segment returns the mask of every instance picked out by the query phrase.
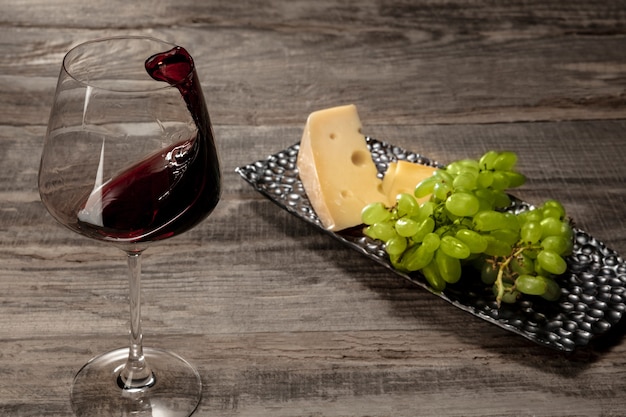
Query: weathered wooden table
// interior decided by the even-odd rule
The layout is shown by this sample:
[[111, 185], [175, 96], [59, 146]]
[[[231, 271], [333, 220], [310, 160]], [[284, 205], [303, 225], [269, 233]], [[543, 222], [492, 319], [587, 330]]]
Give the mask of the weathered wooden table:
[[199, 370], [205, 387], [197, 416], [626, 416], [626, 342], [621, 322], [607, 336], [569, 355], [548, 349], [459, 310], [290, 215], [253, 190], [234, 170], [298, 142], [308, 113], [322, 108], [349, 103], [357, 104], [366, 134], [414, 150], [444, 163], [491, 149], [515, 150], [529, 182], [515, 193], [519, 198], [538, 204], [551, 197], [560, 200], [578, 225], [619, 253], [626, 253], [626, 1], [515, 2], [393, 1], [233, 1], [157, 0], [149, 2], [4, 0], [0, 5], [0, 272], [0, 414], [4, 416], [70, 416], [69, 389], [74, 373], [93, 355], [127, 344], [127, 268], [120, 251], [80, 237], [58, 226], [41, 205], [37, 189], [38, 162], [57, 76], [64, 53], [76, 43], [99, 37], [123, 34], [146, 34], [183, 44], [195, 58], [212, 117], [223, 163], [224, 195], [214, 214], [194, 230], [147, 250], [144, 261], [144, 327], [146, 345], [170, 349], [189, 359]]

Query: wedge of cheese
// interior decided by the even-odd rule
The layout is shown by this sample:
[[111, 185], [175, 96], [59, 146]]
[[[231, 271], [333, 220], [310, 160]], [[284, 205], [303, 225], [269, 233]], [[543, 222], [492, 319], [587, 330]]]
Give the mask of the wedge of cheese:
[[[395, 204], [396, 196], [401, 193], [408, 193], [413, 195], [416, 185], [424, 179], [431, 177], [436, 168], [403, 160], [389, 163], [388, 168], [383, 179], [382, 185], [382, 189], [391, 204]], [[417, 200], [421, 203], [429, 199], [430, 195]]]
[[361, 210], [369, 203], [378, 202], [389, 203], [387, 195], [382, 192], [382, 180], [377, 177], [377, 170], [366, 144], [365, 138], [361, 131], [361, 123], [355, 105], [347, 105], [313, 112], [308, 116], [301, 141], [297, 162], [300, 178], [312, 206], [324, 227], [329, 230], [338, 231], [361, 224]]

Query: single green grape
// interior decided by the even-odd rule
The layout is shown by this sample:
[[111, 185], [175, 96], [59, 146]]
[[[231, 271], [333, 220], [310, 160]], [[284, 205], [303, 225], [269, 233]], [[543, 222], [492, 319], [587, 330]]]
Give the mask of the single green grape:
[[562, 221], [556, 218], [552, 217], [548, 217], [541, 220], [540, 224], [542, 228], [542, 238], [546, 238], [548, 236], [559, 236], [562, 232]]
[[477, 186], [477, 182], [478, 172], [474, 173], [471, 171], [463, 171], [457, 175], [454, 179], [452, 184], [455, 189], [474, 190]]
[[467, 245], [471, 253], [482, 253], [487, 247], [487, 240], [480, 234], [472, 230], [468, 229], [459, 229], [455, 235], [456, 238]]
[[418, 232], [420, 225], [419, 223], [412, 219], [407, 217], [404, 217], [397, 219], [394, 227], [399, 236], [406, 237], [410, 237], [414, 235]]
[[440, 250], [447, 255], [454, 258], [459, 259], [464, 259], [468, 257], [471, 253], [469, 247], [465, 243], [458, 239], [450, 235], [446, 235], [441, 238], [440, 245]]
[[436, 184], [441, 180], [434, 176], [426, 178], [419, 182], [416, 186], [414, 190], [414, 196], [417, 198], [423, 198], [433, 193], [434, 188]]
[[526, 221], [522, 226], [520, 232], [521, 237], [523, 241], [532, 244], [538, 243], [542, 236], [542, 227], [538, 221]]
[[511, 205], [511, 200], [509, 195], [503, 191], [496, 191], [498, 190], [494, 191], [494, 207], [497, 208], [502, 209], [507, 207]]
[[485, 284], [489, 285], [493, 284], [496, 280], [498, 275], [498, 269], [494, 267], [494, 263], [489, 261], [483, 260], [481, 267], [481, 281]]
[[465, 158], [467, 159], [462, 159], [457, 161], [460, 166], [462, 167], [462, 171], [473, 171], [477, 173], [478, 173], [480, 169], [479, 161], [469, 158]]
[[453, 181], [454, 177], [445, 169], [438, 169], [433, 172], [433, 177], [437, 178], [440, 182], [446, 182], [451, 184]]
[[463, 167], [459, 160], [449, 163], [445, 168], [446, 172], [453, 176], [457, 176], [463, 169]]
[[371, 225], [384, 222], [391, 218], [391, 213], [384, 204], [380, 202], [377, 202], [366, 205], [361, 212], [361, 216], [363, 223], [367, 225]]
[[503, 212], [504, 215], [507, 223], [506, 224], [505, 229], [508, 229], [517, 232], [519, 231], [521, 226], [518, 218], [515, 214], [508, 212]]
[[401, 254], [406, 250], [407, 246], [407, 238], [400, 236], [395, 236], [388, 240], [385, 244], [385, 249], [388, 254], [393, 256], [397, 256]]
[[403, 256], [402, 265], [406, 270], [411, 272], [420, 270], [428, 265], [433, 259], [434, 255], [434, 251], [428, 250], [431, 248], [427, 247], [423, 245], [414, 245], [410, 248], [407, 251]]
[[511, 247], [517, 243], [519, 239], [519, 235], [516, 231], [509, 229], [497, 229], [489, 232], [489, 236], [494, 238], [505, 243]]
[[455, 161], [451, 163], [446, 167], [446, 171], [453, 175], [458, 175], [464, 172], [472, 172], [477, 174], [479, 172], [480, 168], [477, 160], [471, 159], [463, 159]]
[[493, 172], [491, 171], [480, 171], [477, 178], [477, 186], [481, 188], [487, 188], [491, 186], [493, 182]]
[[503, 151], [498, 154], [492, 164], [492, 169], [500, 171], [511, 171], [515, 166], [517, 162], [517, 156], [514, 152], [508, 151]]
[[525, 184], [526, 180], [526, 177], [522, 174], [517, 172], [511, 171], [504, 171], [503, 174], [507, 177], [508, 183], [508, 187], [511, 188], [516, 188], [521, 186]]
[[386, 242], [397, 236], [398, 236], [394, 226], [396, 222], [390, 221], [384, 221], [386, 222], [376, 223], [365, 228], [364, 233], [373, 239], [382, 240], [380, 241]]
[[548, 199], [550, 200], [546, 200], [543, 205], [545, 207], [551, 207], [556, 208], [564, 212], [565, 212], [565, 210], [562, 204], [558, 201], [553, 199]]
[[561, 212], [561, 216], [559, 217], [563, 218], [565, 215], [565, 208], [559, 201], [550, 199], [551, 200], [547, 200], [543, 203], [543, 207], [555, 209]]
[[510, 265], [512, 271], [519, 275], [530, 274], [534, 273], [534, 262], [532, 258], [525, 253], [521, 253], [516, 256], [511, 260]]
[[397, 214], [401, 217], [406, 216], [413, 217], [419, 215], [419, 205], [417, 201], [413, 195], [406, 193], [401, 193], [396, 196]]
[[[461, 272], [462, 272], [460, 260], [457, 258], [448, 255], [443, 251], [443, 247], [440, 247], [435, 253], [435, 260], [439, 273], [443, 280], [450, 284], [458, 282], [461, 277]], [[442, 242], [443, 245], [443, 239]]]
[[503, 191], [509, 188], [509, 178], [506, 174], [506, 173], [499, 171], [494, 171], [493, 174], [493, 180], [491, 186], [491, 188], [497, 191]]
[[446, 282], [439, 273], [435, 260], [433, 259], [428, 265], [421, 269], [422, 273], [432, 289], [439, 292], [444, 290], [446, 286]]
[[540, 208], [535, 208], [535, 209], [524, 212], [522, 214], [524, 221], [529, 222], [540, 222], [543, 218], [543, 210]]
[[558, 209], [554, 207], [544, 207], [543, 210], [543, 217], [546, 218], [554, 218], [560, 220], [562, 220], [563, 216], [563, 212], [562, 212]]
[[496, 230], [506, 228], [509, 221], [503, 213], [492, 210], [488, 211], [483, 211], [479, 212], [473, 217], [473, 221], [475, 226], [475, 230], [484, 232]]
[[570, 254], [572, 250], [573, 246], [573, 242], [570, 240], [562, 236], [548, 236], [541, 241], [541, 247], [546, 250], [554, 252], [561, 256]]
[[442, 201], [446, 200], [448, 196], [452, 191], [452, 187], [449, 183], [445, 182], [440, 182], [436, 183], [433, 190], [433, 194], [437, 199]]
[[[542, 267], [535, 257], [534, 264], [534, 275], [549, 276], [553, 274], [543, 268]], [[541, 251], [537, 252], [538, 253]]]
[[552, 274], [559, 275], [564, 273], [567, 269], [567, 264], [563, 258], [557, 253], [549, 250], [543, 250], [538, 253], [537, 258], [537, 262], [541, 268], [548, 272]]
[[433, 252], [439, 248], [441, 240], [438, 234], [432, 232], [425, 235], [422, 241], [422, 246], [428, 251]]
[[561, 224], [559, 235], [565, 238], [571, 242], [572, 240], [573, 242], [574, 235], [574, 231], [571, 225], [568, 221], [563, 221]]
[[548, 211], [548, 215], [544, 215], [544, 217], [555, 217], [561, 220], [565, 218], [566, 213], [564, 208], [561, 203], [555, 200], [548, 200], [543, 204], [544, 210]]
[[487, 151], [479, 160], [479, 165], [481, 169], [486, 170], [493, 170], [495, 161], [498, 157], [498, 153], [494, 151]]
[[525, 294], [532, 295], [543, 295], [547, 290], [547, 284], [546, 280], [543, 276], [539, 275], [521, 274], [523, 275], [518, 276], [515, 282], [516, 289]]
[[457, 192], [450, 195], [445, 202], [445, 206], [448, 211], [456, 216], [463, 217], [470, 217], [475, 215], [478, 211], [480, 207], [480, 201], [472, 194], [464, 192]]
[[415, 242], [422, 242], [426, 235], [433, 232], [435, 225], [435, 221], [432, 217], [428, 217], [417, 224], [418, 226], [416, 231], [412, 236], [411, 234], [411, 239]]

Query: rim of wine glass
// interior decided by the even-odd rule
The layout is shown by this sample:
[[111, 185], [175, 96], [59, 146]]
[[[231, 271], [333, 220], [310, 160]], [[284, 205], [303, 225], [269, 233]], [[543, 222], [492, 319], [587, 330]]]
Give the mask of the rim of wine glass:
[[191, 64], [189, 72], [180, 82], [175, 84], [161, 83], [155, 80], [155, 88], [139, 89], [116, 89], [108, 88], [96, 85], [88, 81], [82, 79], [69, 70], [68, 65], [68, 61], [73, 53], [79, 49], [93, 44], [116, 40], [142, 40], [156, 42], [172, 48], [181, 47], [177, 44], [154, 37], [139, 35], [122, 35], [116, 36], [103, 37], [94, 39], [79, 43], [67, 51], [62, 60], [62, 67], [64, 72], [70, 77], [78, 83], [84, 86], [99, 90], [120, 93], [135, 93], [155, 91], [169, 89], [176, 87], [181, 84], [191, 76], [195, 68], [195, 64], [190, 56]]

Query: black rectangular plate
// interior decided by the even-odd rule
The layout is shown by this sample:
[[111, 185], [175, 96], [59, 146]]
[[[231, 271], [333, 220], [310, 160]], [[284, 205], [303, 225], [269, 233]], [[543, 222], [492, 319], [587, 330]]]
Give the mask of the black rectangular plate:
[[[626, 308], [626, 265], [622, 257], [586, 232], [576, 228], [574, 251], [568, 258], [568, 271], [558, 279], [562, 289], [561, 299], [553, 303], [539, 299], [524, 299], [514, 304], [504, 304], [497, 306], [491, 288], [486, 288], [479, 279], [462, 279], [458, 284], [450, 285], [442, 292], [433, 292], [420, 273], [406, 274], [395, 269], [391, 266], [381, 243], [365, 237], [358, 228], [334, 233], [324, 228], [312, 208], [299, 177], [296, 162], [299, 147], [297, 143], [266, 158], [236, 169], [243, 179], [278, 206], [387, 268], [396, 274], [427, 290], [462, 310], [541, 345], [569, 353], [579, 347], [587, 346], [591, 340], [606, 333], [619, 322]], [[367, 143], [381, 178], [390, 162], [402, 160], [433, 166], [441, 165], [419, 154], [367, 137]], [[513, 197], [512, 211], [528, 210], [531, 206]]]

